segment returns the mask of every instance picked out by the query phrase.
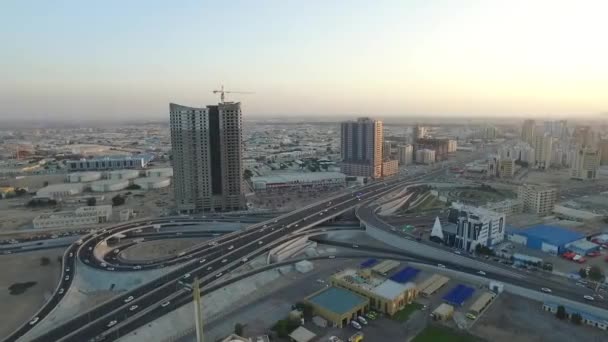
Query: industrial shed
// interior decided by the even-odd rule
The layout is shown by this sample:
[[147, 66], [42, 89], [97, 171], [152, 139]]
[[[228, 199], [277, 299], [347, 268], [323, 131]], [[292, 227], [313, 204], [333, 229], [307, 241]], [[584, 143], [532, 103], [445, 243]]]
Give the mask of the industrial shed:
[[369, 299], [342, 288], [334, 287], [329, 287], [313, 294], [305, 299], [306, 302], [312, 305], [315, 313], [331, 322], [337, 327], [343, 327], [350, 323], [351, 320], [367, 311], [369, 304]]
[[580, 233], [565, 229], [561, 227], [544, 225], [537, 225], [529, 228], [517, 231], [512, 234], [509, 239], [513, 242], [521, 244], [531, 248], [554, 254], [561, 254], [566, 251], [566, 246], [574, 242], [585, 238], [585, 235]]
[[477, 316], [486, 309], [496, 296], [496, 294], [491, 292], [485, 292], [469, 307], [469, 312]]
[[451, 318], [454, 312], [454, 307], [451, 305], [445, 303], [441, 303], [432, 313], [432, 317], [436, 320], [446, 321], [447, 320]]

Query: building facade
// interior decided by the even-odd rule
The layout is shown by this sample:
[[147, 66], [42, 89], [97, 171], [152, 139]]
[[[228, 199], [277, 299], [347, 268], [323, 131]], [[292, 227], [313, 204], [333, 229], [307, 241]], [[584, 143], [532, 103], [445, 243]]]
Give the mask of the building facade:
[[398, 146], [398, 154], [399, 164], [404, 166], [406, 165], [410, 165], [413, 161], [413, 147], [410, 143], [406, 145], [402, 145]]
[[516, 167], [514, 160], [509, 158], [499, 159], [499, 165], [498, 176], [501, 178], [511, 178], [514, 176], [515, 170], [515, 165]]
[[357, 176], [378, 178], [382, 177], [383, 148], [383, 126], [382, 121], [365, 118], [360, 118], [355, 121], [342, 122], [341, 127], [341, 140], [342, 172], [351, 176]]
[[505, 230], [506, 218], [505, 214], [492, 211], [483, 208], [468, 206], [458, 203], [453, 203], [448, 214], [448, 222], [456, 225], [456, 232], [453, 246], [468, 251], [474, 251], [477, 244], [478, 245], [489, 247], [493, 246], [505, 240]]
[[557, 198], [557, 189], [542, 186], [528, 185], [519, 186], [518, 193], [518, 199], [523, 203], [523, 211], [534, 213], [538, 215], [545, 216], [551, 213], [556, 202]]
[[240, 103], [227, 102], [200, 108], [193, 108], [170, 103], [170, 114], [171, 146], [172, 144], [175, 197], [178, 211], [190, 213], [200, 212], [242, 210], [245, 206], [243, 188], [243, 176], [242, 157], [243, 153], [242, 136], [242, 117]]
[[552, 154], [552, 142], [553, 138], [547, 134], [542, 135], [537, 135], [534, 140], [535, 160], [535, 167], [543, 169], [549, 168], [551, 164]]
[[416, 163], [423, 164], [432, 164], [436, 161], [435, 151], [430, 149], [421, 149], [416, 151]]
[[570, 170], [570, 177], [574, 179], [585, 180], [591, 180], [596, 179], [601, 157], [600, 151], [594, 148], [588, 146], [578, 147], [574, 154]]
[[33, 220], [34, 228], [41, 229], [53, 228], [76, 227], [99, 224], [109, 222], [112, 214], [112, 205], [101, 205], [99, 206], [92, 206], [80, 207], [74, 211], [56, 212], [48, 214], [44, 214], [40, 215]]
[[382, 177], [389, 177], [394, 175], [398, 173], [398, 169], [399, 165], [397, 160], [388, 160], [383, 162], [382, 167]]
[[154, 156], [150, 154], [141, 154], [143, 155], [129, 156], [111, 156], [99, 158], [71, 160], [66, 163], [69, 172], [82, 171], [107, 170], [128, 169], [142, 169], [146, 167], [150, 161], [154, 160]]
[[535, 121], [533, 120], [526, 120], [523, 122], [522, 129], [521, 140], [531, 145], [534, 145], [535, 129]]

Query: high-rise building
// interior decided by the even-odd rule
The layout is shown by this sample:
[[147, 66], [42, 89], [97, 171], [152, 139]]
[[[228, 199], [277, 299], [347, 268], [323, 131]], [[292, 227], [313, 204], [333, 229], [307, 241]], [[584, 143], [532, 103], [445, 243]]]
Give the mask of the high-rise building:
[[386, 160], [387, 160], [391, 158], [392, 142], [390, 141], [384, 141], [383, 144], [383, 159]]
[[416, 151], [416, 163], [423, 164], [431, 164], [435, 163], [436, 159], [435, 151], [430, 149], [420, 149]]
[[425, 138], [426, 134], [426, 129], [424, 126], [416, 125], [413, 129], [413, 142], [415, 142], [419, 139], [421, 139]]
[[552, 154], [552, 137], [547, 134], [542, 135], [537, 135], [534, 140], [535, 142], [534, 146], [535, 154], [535, 166], [542, 169], [548, 168], [551, 164]]
[[402, 145], [398, 146], [398, 152], [399, 164], [402, 165], [410, 165], [413, 161], [413, 147], [410, 143], [406, 145]]
[[527, 212], [531, 212], [542, 216], [546, 216], [552, 212], [557, 199], [557, 189], [544, 186], [528, 185], [519, 186], [518, 193], [518, 198], [523, 204], [523, 210]]
[[595, 147], [595, 141], [594, 137], [593, 132], [590, 126], [580, 126], [580, 125], [575, 127], [573, 134], [574, 143], [578, 146], [584, 146]]
[[600, 161], [600, 165], [608, 165], [608, 139], [602, 139], [599, 144], [599, 146], [601, 154]]
[[599, 167], [600, 163], [600, 153], [597, 149], [587, 146], [579, 146], [574, 153], [572, 162], [570, 170], [570, 174], [571, 178], [575, 179], [584, 180], [589, 180], [596, 179], [597, 175], [597, 171]]
[[513, 159], [509, 158], [501, 158], [499, 161], [499, 169], [498, 174], [500, 178], [511, 178], [514, 176], [515, 170], [515, 163]]
[[170, 123], [174, 176], [175, 199], [178, 211], [190, 213], [199, 212], [240, 210], [244, 208], [242, 152], [242, 124], [240, 103], [227, 102], [200, 108], [194, 108], [170, 103]]
[[536, 128], [535, 127], [535, 120], [531, 120], [527, 119], [529, 120], [525, 120], [523, 124], [522, 129], [521, 139], [525, 142], [526, 142], [533, 146], [534, 144], [534, 137]]
[[365, 118], [360, 118], [356, 121], [341, 122], [341, 138], [342, 172], [348, 175], [355, 176], [378, 178], [382, 177], [383, 147], [383, 126], [382, 121]]

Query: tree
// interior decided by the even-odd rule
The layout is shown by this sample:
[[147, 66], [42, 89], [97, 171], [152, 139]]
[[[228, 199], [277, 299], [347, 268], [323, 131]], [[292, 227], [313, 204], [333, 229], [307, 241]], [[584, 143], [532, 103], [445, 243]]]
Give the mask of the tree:
[[584, 268], [580, 268], [578, 274], [579, 272], [580, 277], [582, 278], [586, 278], [587, 276], [587, 272]]
[[96, 204], [96, 198], [94, 197], [90, 197], [89, 199], [88, 197], [86, 204], [87, 202], [87, 206], [95, 206]]
[[600, 281], [604, 279], [604, 276], [601, 270], [598, 266], [591, 266], [590, 271], [589, 269], [588, 275], [589, 279], [593, 280], [594, 281]]
[[50, 259], [47, 257], [42, 257], [40, 260], [40, 265], [42, 266], [46, 266], [50, 264]]
[[234, 333], [237, 335], [242, 337], [244, 332], [244, 325], [240, 323], [236, 323], [234, 327]]
[[582, 323], [582, 316], [578, 313], [574, 313], [571, 315], [571, 319], [572, 323], [576, 324], [577, 325], [581, 325]]
[[124, 204], [125, 202], [125, 198], [119, 194], [112, 198], [112, 202], [113, 206], [119, 206]]
[[560, 305], [557, 308], [556, 317], [561, 320], [565, 319], [566, 317], [566, 311], [564, 306]]

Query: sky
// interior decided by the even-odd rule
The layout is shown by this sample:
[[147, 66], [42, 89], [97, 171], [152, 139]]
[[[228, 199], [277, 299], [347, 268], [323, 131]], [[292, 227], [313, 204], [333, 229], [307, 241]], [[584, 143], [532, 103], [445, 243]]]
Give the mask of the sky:
[[169, 101], [191, 106], [217, 103], [220, 99], [210, 91], [224, 85], [227, 90], [249, 91], [255, 94], [227, 94], [227, 100], [242, 101], [244, 116], [272, 116], [349, 117], [367, 115], [381, 117], [404, 116], [498, 116], [515, 117], [591, 115], [608, 112], [608, 1], [512, 0], [373, 0], [306, 0], [195, 1], [119, 0], [92, 1], [3, 0], [0, 15], [0, 119], [143, 119], [168, 117]]

